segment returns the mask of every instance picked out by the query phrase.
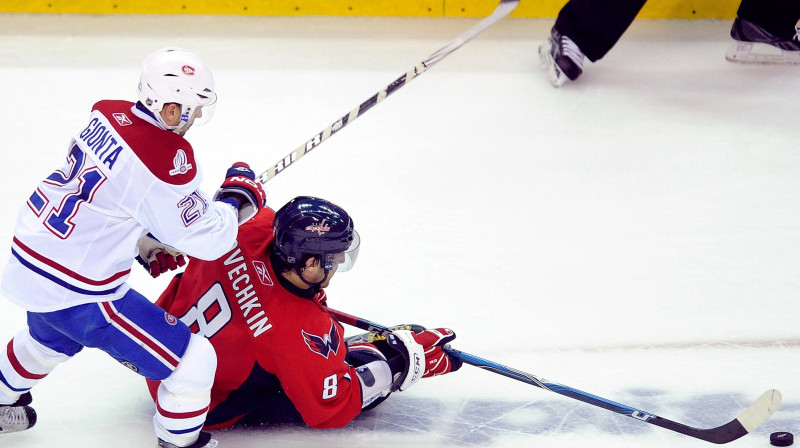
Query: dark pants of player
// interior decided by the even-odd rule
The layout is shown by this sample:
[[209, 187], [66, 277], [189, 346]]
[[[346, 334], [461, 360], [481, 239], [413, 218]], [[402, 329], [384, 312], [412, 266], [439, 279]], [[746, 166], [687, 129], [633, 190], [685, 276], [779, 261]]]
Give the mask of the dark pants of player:
[[602, 58], [617, 42], [631, 24], [638, 13], [645, 4], [647, 0], [569, 0], [560, 11], [554, 26], [557, 31], [573, 40], [589, 60], [594, 62]]
[[752, 22], [768, 31], [772, 34], [786, 40], [791, 40], [795, 33], [795, 27], [800, 17], [800, 1], [796, 0], [742, 0], [737, 13], [739, 18]]

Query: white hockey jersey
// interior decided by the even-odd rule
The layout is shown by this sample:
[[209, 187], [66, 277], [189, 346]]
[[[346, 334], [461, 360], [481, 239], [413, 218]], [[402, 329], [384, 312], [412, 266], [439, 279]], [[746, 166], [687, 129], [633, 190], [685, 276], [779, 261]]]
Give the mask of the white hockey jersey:
[[234, 247], [238, 229], [238, 214], [230, 204], [215, 202], [199, 190], [202, 174], [195, 160], [191, 145], [181, 136], [160, 127], [154, 119], [128, 101], [100, 101], [94, 106], [87, 125], [72, 140], [65, 165], [51, 174], [37, 187], [19, 213], [12, 245], [12, 254], [3, 275], [0, 285], [8, 299], [27, 310], [37, 312], [48, 312], [86, 303], [117, 300], [130, 289], [126, 282], [137, 252], [137, 241], [149, 232], [165, 243], [192, 257], [209, 260], [219, 257]]

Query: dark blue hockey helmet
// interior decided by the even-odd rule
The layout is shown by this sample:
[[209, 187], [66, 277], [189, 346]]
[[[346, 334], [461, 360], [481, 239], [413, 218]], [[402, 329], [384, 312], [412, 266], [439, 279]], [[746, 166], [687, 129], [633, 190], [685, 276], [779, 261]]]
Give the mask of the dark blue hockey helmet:
[[358, 253], [360, 242], [359, 234], [354, 230], [353, 221], [344, 209], [326, 200], [308, 196], [300, 196], [291, 200], [277, 211], [274, 220], [274, 242], [277, 255], [287, 266], [297, 267], [311, 256], [317, 257], [326, 271], [333, 269], [334, 265], [338, 265], [337, 271], [346, 271], [352, 268]]

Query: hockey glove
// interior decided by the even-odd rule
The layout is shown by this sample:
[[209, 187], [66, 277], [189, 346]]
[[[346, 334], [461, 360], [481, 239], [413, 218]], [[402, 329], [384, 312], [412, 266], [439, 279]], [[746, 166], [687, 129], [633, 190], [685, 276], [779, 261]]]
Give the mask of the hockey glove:
[[413, 334], [414, 339], [424, 347], [425, 359], [425, 369], [423, 378], [441, 375], [458, 370], [462, 365], [462, 360], [450, 357], [443, 351], [443, 347], [455, 339], [456, 335], [451, 329], [445, 328], [438, 328]]
[[[460, 369], [462, 361], [450, 357], [442, 351], [442, 347], [454, 339], [456, 334], [451, 330], [443, 328], [428, 330], [419, 325], [399, 325], [391, 328], [392, 332], [387, 336], [371, 333], [365, 333], [346, 338], [348, 350], [348, 363], [355, 367], [362, 383], [363, 410], [372, 409], [388, 397], [395, 390], [405, 390], [422, 378], [444, 374]], [[383, 368], [389, 371], [383, 374]]]
[[248, 164], [241, 162], [236, 162], [226, 173], [226, 179], [216, 193], [213, 199], [217, 201], [221, 201], [229, 203], [235, 206], [239, 212], [239, 222], [242, 223], [254, 217], [262, 207], [266, 206], [266, 193], [261, 183], [255, 181], [255, 174]]
[[138, 240], [137, 246], [139, 253], [136, 259], [150, 274], [154, 279], [161, 274], [185, 265], [186, 261], [183, 254], [173, 247], [163, 244], [151, 234], [149, 233]]
[[441, 348], [456, 338], [456, 334], [452, 330], [444, 328], [428, 330], [418, 325], [395, 326], [393, 331], [384, 338], [380, 336], [373, 335], [371, 340], [364, 340], [363, 336], [347, 339], [356, 343], [356, 338], [360, 338], [359, 342], [372, 342], [386, 357], [393, 374], [394, 380], [390, 391], [405, 390], [414, 384], [421, 378], [445, 374], [459, 369], [463, 363], [459, 360], [448, 356]]

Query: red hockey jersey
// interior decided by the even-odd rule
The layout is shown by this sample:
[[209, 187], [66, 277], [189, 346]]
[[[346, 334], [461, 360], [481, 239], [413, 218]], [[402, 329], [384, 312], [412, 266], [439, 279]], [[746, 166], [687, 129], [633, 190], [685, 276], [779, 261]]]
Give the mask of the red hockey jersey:
[[[317, 428], [343, 427], [360, 413], [362, 405], [361, 386], [355, 369], [346, 362], [347, 350], [344, 339], [344, 328], [324, 309], [324, 290], [318, 294], [297, 288], [273, 270], [273, 265], [268, 254], [272, 240], [274, 211], [265, 208], [253, 219], [240, 226], [237, 245], [234, 249], [216, 261], [191, 260], [183, 274], [175, 277], [156, 303], [188, 325], [192, 331], [208, 338], [216, 350], [218, 363], [206, 425], [207, 429], [218, 429], [230, 426], [245, 417], [260, 415], [271, 421], [292, 421], [291, 416], [299, 414], [307, 425]], [[154, 400], [158, 383], [148, 381]]]

